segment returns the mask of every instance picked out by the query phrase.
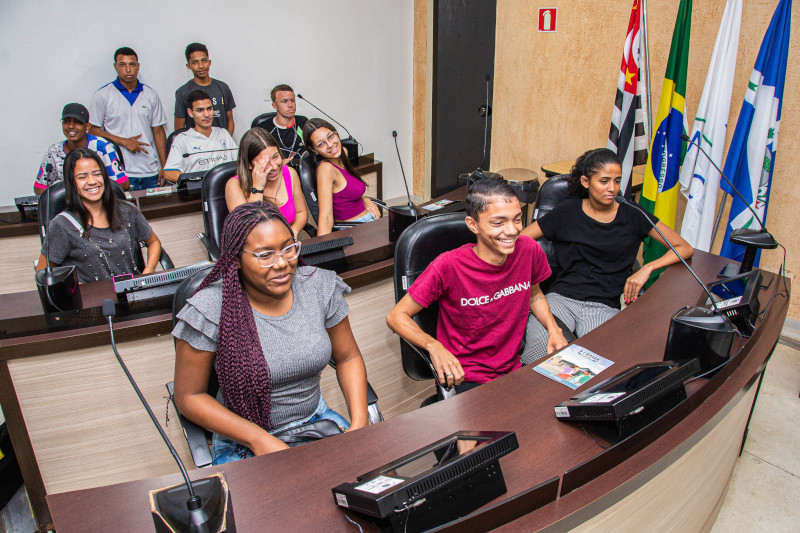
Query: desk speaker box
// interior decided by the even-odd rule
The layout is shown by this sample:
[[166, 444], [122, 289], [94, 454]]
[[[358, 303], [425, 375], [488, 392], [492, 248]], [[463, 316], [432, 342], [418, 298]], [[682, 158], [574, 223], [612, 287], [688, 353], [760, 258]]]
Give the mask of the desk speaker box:
[[701, 307], [685, 307], [672, 316], [664, 357], [665, 361], [675, 361], [696, 358], [700, 361], [701, 373], [705, 373], [717, 367], [729, 359], [733, 342], [737, 331], [726, 316], [714, 314], [711, 310]]

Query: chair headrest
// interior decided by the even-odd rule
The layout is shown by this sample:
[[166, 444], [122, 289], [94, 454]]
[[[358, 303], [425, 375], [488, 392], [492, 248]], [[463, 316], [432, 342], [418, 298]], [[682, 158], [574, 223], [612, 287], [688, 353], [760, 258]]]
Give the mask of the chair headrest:
[[270, 129], [266, 127], [266, 123], [277, 115], [277, 112], [266, 112], [268, 113], [263, 113], [254, 118], [251, 124], [251, 128], [260, 127], [266, 129]]
[[556, 207], [568, 197], [568, 190], [569, 174], [562, 174], [550, 178], [543, 183], [539, 190], [535, 206], [535, 219], [539, 218]]
[[176, 316], [185, 305], [187, 300], [192, 296], [211, 271], [214, 265], [209, 265], [187, 278], [180, 284], [175, 293], [173, 299], [173, 328], [176, 323]]

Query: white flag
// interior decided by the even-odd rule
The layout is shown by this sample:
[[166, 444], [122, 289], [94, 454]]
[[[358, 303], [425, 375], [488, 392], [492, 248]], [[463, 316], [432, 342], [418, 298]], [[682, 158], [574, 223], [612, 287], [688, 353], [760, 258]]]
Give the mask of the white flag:
[[[742, 0], [728, 0], [718, 33], [700, 103], [690, 137], [701, 146], [717, 165], [721, 167], [731, 100], [741, 22]], [[688, 198], [680, 233], [694, 248], [705, 251], [710, 250], [720, 179], [719, 173], [704, 154], [700, 153], [696, 146], [689, 144], [680, 175], [681, 192]]]

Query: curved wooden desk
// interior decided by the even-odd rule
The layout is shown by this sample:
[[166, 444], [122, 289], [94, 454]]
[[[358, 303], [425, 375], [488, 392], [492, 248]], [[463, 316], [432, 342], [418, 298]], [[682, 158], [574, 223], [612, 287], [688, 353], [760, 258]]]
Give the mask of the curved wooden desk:
[[[224, 472], [231, 488], [237, 526], [242, 531], [353, 531], [342, 510], [334, 504], [330, 488], [458, 430], [515, 430], [521, 447], [501, 460], [508, 492], [478, 512], [442, 529], [457, 531], [482, 531], [500, 526], [509, 531], [550, 529], [559, 531], [577, 527], [668, 528], [699, 531], [713, 522], [740, 446], [759, 380], [777, 340], [787, 311], [787, 298], [774, 298], [755, 334], [744, 346], [739, 356], [712, 380], [694, 383], [689, 399], [657, 423], [618, 445], [603, 451], [577, 426], [556, 421], [552, 407], [572, 394], [570, 390], [526, 367], [464, 394], [365, 429], [290, 450], [209, 469]], [[581, 338], [580, 344], [613, 360], [615, 364], [589, 386], [638, 362], [661, 360], [671, 315], [681, 307], [694, 304], [702, 291], [688, 272], [679, 265], [671, 267], [644, 296], [602, 327]], [[47, 499], [59, 532], [120, 530], [147, 531], [153, 530], [145, 491], [179, 482], [178, 474], [103, 487], [49, 495]], [[697, 251], [692, 263], [702, 280], [710, 281], [726, 260]], [[762, 294], [762, 305], [776, 292], [778, 277]], [[193, 471], [193, 478], [206, 473]]]

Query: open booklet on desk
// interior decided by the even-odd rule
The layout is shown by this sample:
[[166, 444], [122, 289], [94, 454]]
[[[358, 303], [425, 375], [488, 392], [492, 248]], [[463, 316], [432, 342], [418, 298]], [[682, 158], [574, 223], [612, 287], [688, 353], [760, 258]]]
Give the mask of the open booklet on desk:
[[533, 368], [537, 372], [569, 387], [574, 390], [582, 385], [613, 364], [614, 362], [576, 344], [571, 344], [559, 352]]

